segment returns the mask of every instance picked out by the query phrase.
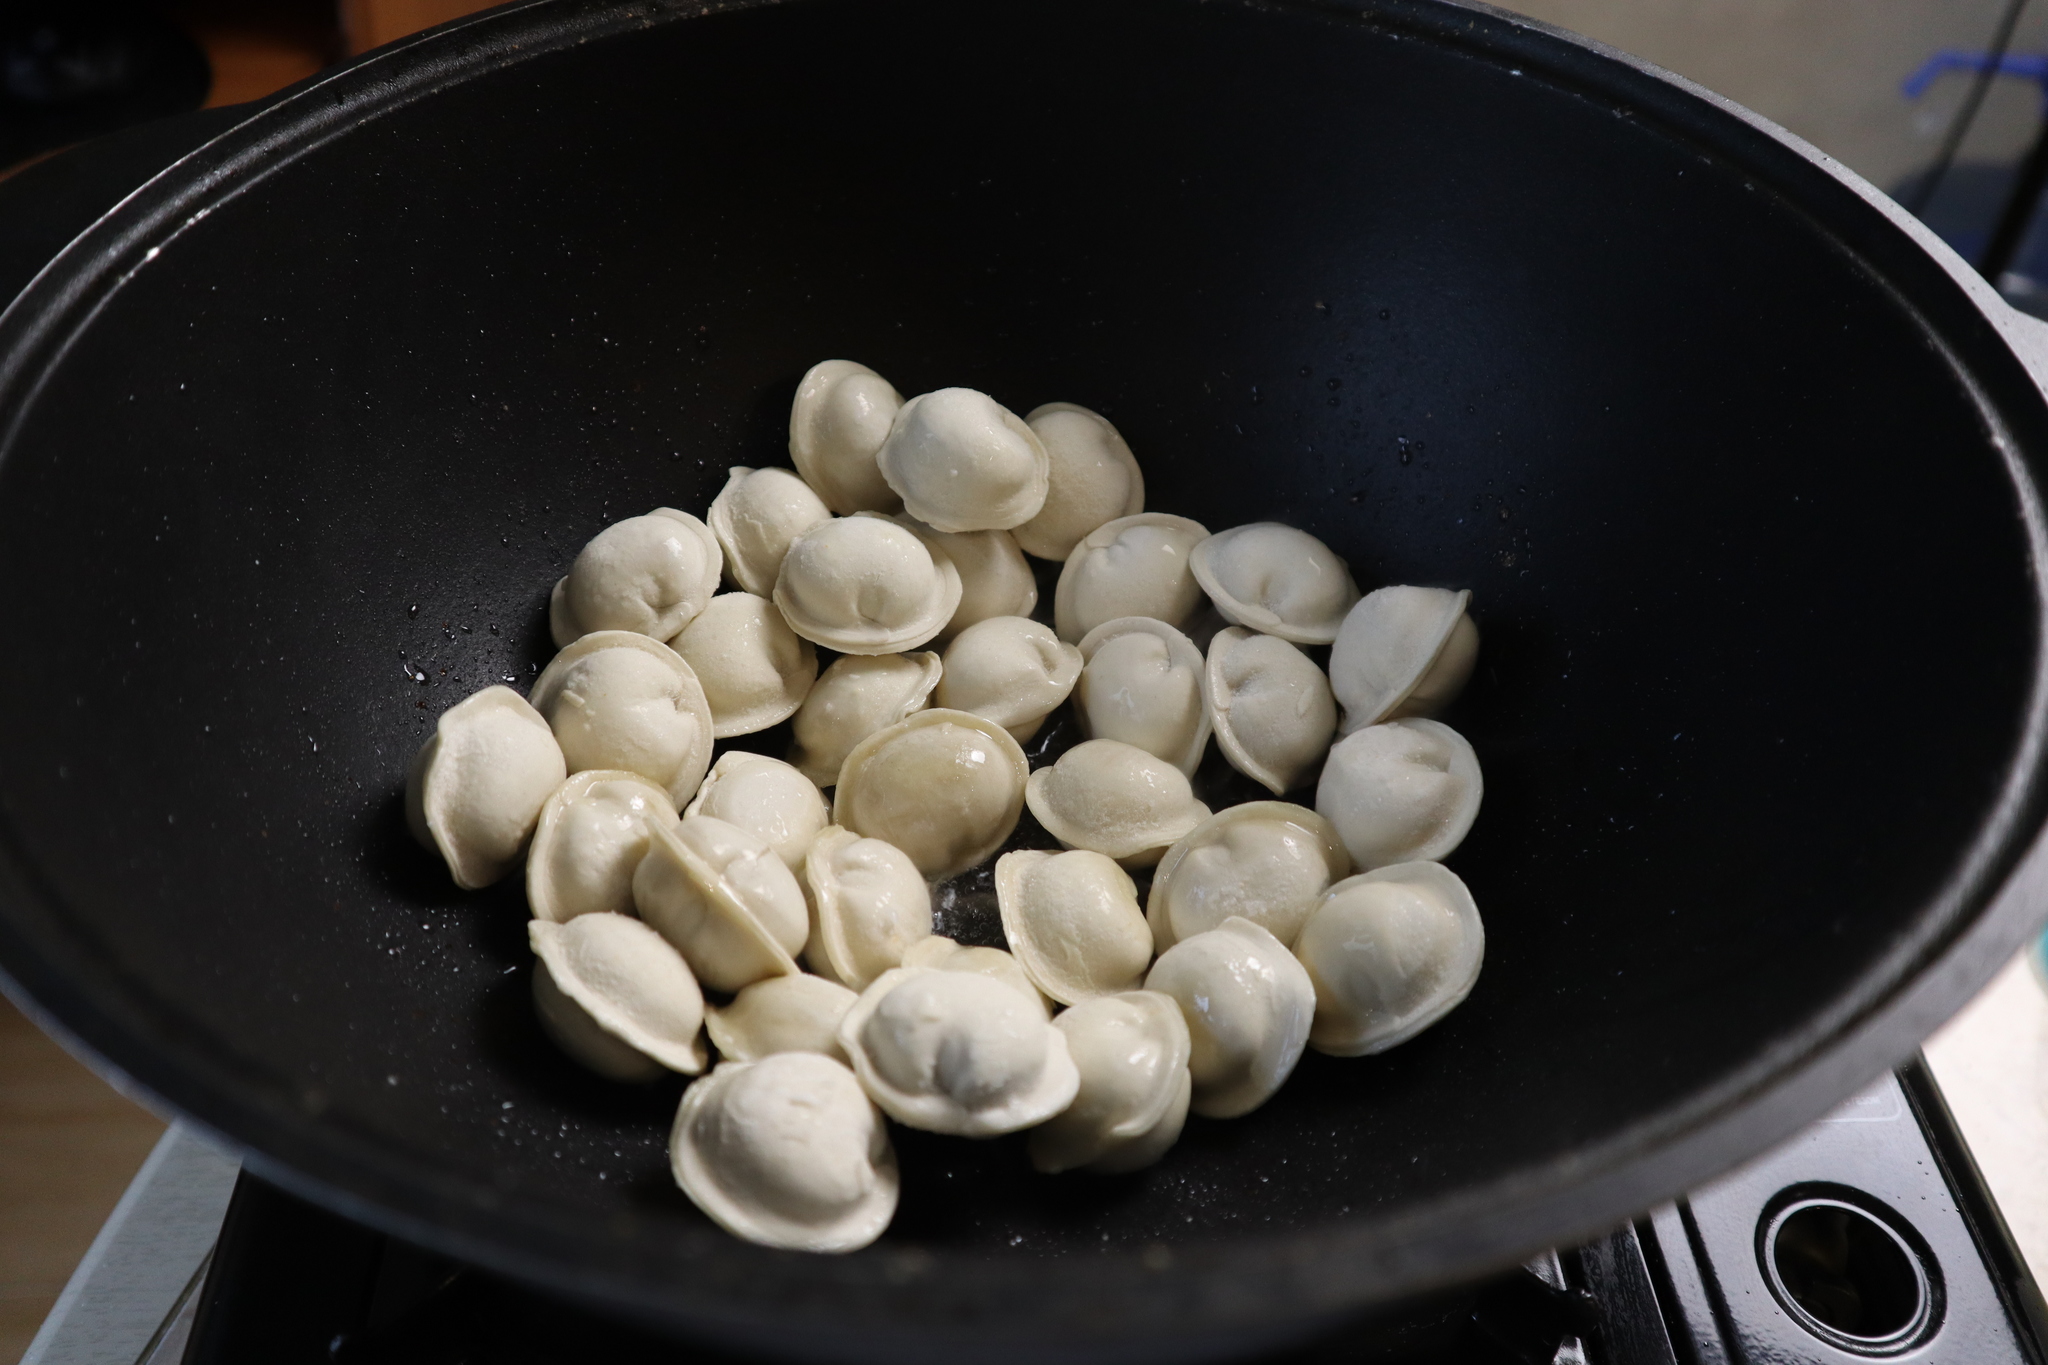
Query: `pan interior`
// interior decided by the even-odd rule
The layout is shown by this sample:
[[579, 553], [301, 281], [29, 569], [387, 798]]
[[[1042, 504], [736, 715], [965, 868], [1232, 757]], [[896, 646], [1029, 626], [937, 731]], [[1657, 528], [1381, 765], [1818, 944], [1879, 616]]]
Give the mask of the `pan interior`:
[[545, 595], [579, 545], [609, 520], [664, 504], [702, 511], [732, 465], [782, 463], [795, 380], [819, 358], [856, 357], [909, 393], [966, 384], [1021, 410], [1062, 399], [1107, 413], [1145, 465], [1151, 507], [1222, 527], [1270, 517], [1325, 538], [1363, 583], [1469, 586], [1484, 639], [1478, 676], [1448, 719], [1477, 745], [1488, 789], [1477, 827], [1452, 860], [1486, 916], [1488, 962], [1470, 1001], [1419, 1039], [1372, 1060], [1309, 1058], [1272, 1104], [1236, 1122], [1196, 1121], [1161, 1167], [1117, 1180], [1031, 1176], [1018, 1143], [900, 1138], [905, 1202], [878, 1255], [915, 1246], [972, 1266], [1384, 1223], [1481, 1184], [1557, 1176], [1579, 1150], [1640, 1130], [1810, 1029], [1918, 935], [1998, 796], [2024, 721], [2037, 611], [2016, 500], [1979, 403], [1891, 289], [1741, 168], [1566, 85], [1456, 46], [1324, 14], [1217, 5], [890, 2], [779, 5], [656, 26], [481, 74], [349, 131], [225, 200], [116, 292], [49, 376], [0, 462], [0, 569], [13, 588], [16, 666], [0, 671], [0, 801], [7, 837], [61, 910], [18, 912], [175, 1057], [204, 1058], [266, 1122], [313, 1124], [360, 1165], [312, 1174], [386, 1203], [423, 1195], [556, 1236], [583, 1262], [649, 1278], [729, 1247], [673, 1188], [662, 1153], [678, 1087], [616, 1088], [577, 1072], [531, 1023], [520, 890], [462, 895], [402, 831], [403, 768], [439, 712], [483, 684], [530, 679], [547, 656]]

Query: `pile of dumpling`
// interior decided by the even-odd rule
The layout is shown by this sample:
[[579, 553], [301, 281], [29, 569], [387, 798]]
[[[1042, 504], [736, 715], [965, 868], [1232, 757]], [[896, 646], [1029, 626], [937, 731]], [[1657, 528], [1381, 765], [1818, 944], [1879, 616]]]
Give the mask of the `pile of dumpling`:
[[[1038, 1170], [1130, 1171], [1159, 1160], [1189, 1114], [1238, 1117], [1272, 1097], [1308, 1046], [1339, 1057], [1375, 1053], [1414, 1036], [1466, 998], [1480, 969], [1484, 933], [1468, 888], [1442, 864], [1475, 819], [1482, 783], [1471, 745], [1429, 715], [1458, 693], [1478, 651], [1465, 592], [1395, 585], [1361, 596], [1344, 562], [1305, 532], [1269, 521], [1212, 532], [1188, 518], [1144, 511], [1144, 478], [1119, 432], [1096, 412], [1057, 402], [1019, 418], [980, 391], [947, 388], [905, 401], [873, 370], [833, 359], [806, 374], [790, 415], [791, 470], [738, 468], [702, 518], [666, 507], [610, 525], [581, 550], [549, 602], [556, 655], [526, 696], [491, 686], [442, 714], [407, 783], [412, 829], [467, 889], [525, 870], [538, 1017], [564, 1051], [619, 1081], [692, 1074], [671, 1132], [672, 1170], [685, 1194], [734, 1235], [771, 1246], [841, 1253], [873, 1242], [894, 1215], [899, 1179], [885, 1121], [970, 1138], [1027, 1130]], [[932, 885], [994, 858], [1028, 810], [1060, 848], [1003, 852], [992, 874], [1007, 952], [934, 934]], [[1319, 773], [1314, 809], [1271, 799], [1210, 810], [1189, 782], [1213, 734], [1230, 765], [1280, 797]], [[1021, 745], [1066, 703], [1085, 738], [1034, 772]], [[788, 761], [734, 748], [712, 762], [714, 741], [757, 732], [791, 720]], [[1063, 563], [1048, 627], [1027, 554]]]

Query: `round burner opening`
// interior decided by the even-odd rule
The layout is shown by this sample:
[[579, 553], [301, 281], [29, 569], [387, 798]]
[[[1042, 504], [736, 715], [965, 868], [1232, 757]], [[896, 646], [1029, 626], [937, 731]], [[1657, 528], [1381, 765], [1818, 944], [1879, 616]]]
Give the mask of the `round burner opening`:
[[1789, 1315], [1807, 1331], [1842, 1349], [1870, 1355], [1891, 1355], [1923, 1342], [1937, 1321], [1939, 1288], [1931, 1260], [1912, 1235], [1883, 1213], [1846, 1198], [1810, 1194], [1783, 1202], [1766, 1212], [1760, 1231], [1760, 1258], [1771, 1289]]

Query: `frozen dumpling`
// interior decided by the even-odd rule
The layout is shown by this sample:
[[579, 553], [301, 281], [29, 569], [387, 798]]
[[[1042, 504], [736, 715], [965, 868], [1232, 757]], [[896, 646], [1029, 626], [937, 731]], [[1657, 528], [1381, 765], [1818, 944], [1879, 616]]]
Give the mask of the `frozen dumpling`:
[[1467, 614], [1470, 592], [1408, 586], [1381, 588], [1361, 599], [1346, 616], [1333, 645], [1328, 673], [1336, 699], [1344, 708], [1341, 729], [1346, 735], [1386, 719], [1433, 715], [1454, 700], [1472, 674], [1478, 648], [1478, 632]]
[[1090, 737], [1128, 743], [1170, 763], [1192, 778], [1204, 753], [1212, 729], [1203, 654], [1182, 631], [1152, 618], [1124, 617], [1101, 623], [1082, 638], [1079, 648], [1085, 662], [1075, 690], [1076, 714], [1083, 732]]
[[717, 596], [670, 644], [691, 667], [703, 690], [713, 718], [714, 738], [727, 738], [763, 730], [793, 715], [807, 696], [819, 673], [814, 645], [791, 630], [774, 603], [745, 591]]
[[1091, 999], [1059, 1014], [1053, 1024], [1063, 1033], [1080, 1078], [1077, 1095], [1069, 1107], [1029, 1133], [1028, 1150], [1034, 1168], [1048, 1174], [1078, 1168], [1104, 1173], [1126, 1173], [1155, 1163], [1182, 1132], [1191, 1097], [1190, 1036], [1176, 1000], [1156, 992], [1135, 991]]
[[1208, 807], [1194, 798], [1187, 777], [1176, 767], [1130, 745], [1108, 740], [1089, 740], [1068, 750], [1053, 766], [1031, 773], [1025, 795], [1034, 817], [1065, 847], [1093, 850], [1113, 858], [1129, 869], [1153, 866], [1170, 846], [1211, 815]]
[[913, 648], [933, 638], [951, 619], [961, 599], [961, 579], [949, 557], [906, 528], [880, 515], [856, 515], [822, 523], [796, 538], [785, 557], [772, 597], [792, 629], [807, 640], [848, 654], [879, 655]]
[[1191, 569], [1221, 615], [1231, 623], [1299, 644], [1327, 644], [1335, 639], [1341, 622], [1360, 595], [1346, 564], [1314, 536], [1277, 522], [1258, 522], [1227, 529], [1196, 545], [1190, 555]]
[[1180, 628], [1203, 606], [1203, 589], [1188, 565], [1193, 546], [1208, 538], [1208, 529], [1190, 519], [1159, 513], [1143, 513], [1104, 523], [1077, 542], [1067, 558], [1055, 590], [1055, 626], [1062, 639], [1076, 643], [1098, 625], [1122, 617], [1149, 617]]
[[1259, 801], [1226, 808], [1205, 820], [1166, 853], [1154, 874], [1148, 900], [1148, 914], [1156, 951], [1163, 952], [1181, 940], [1215, 928], [1234, 915], [1258, 924], [1290, 947], [1324, 892], [1334, 882], [1350, 874], [1352, 863], [1334, 827], [1318, 813], [1290, 803]]
[[550, 600], [551, 633], [558, 648], [565, 648], [582, 635], [595, 631], [629, 630], [657, 640], [670, 640], [701, 611], [716, 591], [723, 562], [722, 552], [710, 529], [695, 516], [670, 508], [659, 508], [650, 514], [623, 519], [604, 529], [582, 548]]
[[1146, 979], [1145, 989], [1170, 995], [1179, 1005], [1191, 1036], [1192, 1111], [1213, 1118], [1236, 1118], [1264, 1104], [1290, 1075], [1305, 1049], [1316, 1003], [1314, 987], [1300, 962], [1269, 931], [1246, 919], [1231, 916], [1217, 928], [1182, 940], [1160, 956]]
[[952, 617], [935, 638], [935, 643], [945, 644], [971, 625], [991, 618], [1009, 616], [1029, 617], [1038, 604], [1037, 580], [1010, 532], [1001, 530], [949, 533], [936, 531], [906, 514], [895, 519], [952, 561], [961, 579], [962, 595]]
[[789, 431], [789, 451], [797, 471], [830, 510], [843, 516], [860, 511], [893, 512], [901, 503], [883, 479], [875, 458], [903, 403], [898, 393], [885, 379], [863, 365], [845, 360], [827, 360], [812, 367], [803, 377], [792, 406]]
[[1065, 1108], [1075, 1096], [1079, 1078], [1062, 1036], [1032, 1003], [1004, 984], [972, 973], [900, 967], [886, 973], [869, 986], [841, 1023], [840, 1040], [865, 1091], [893, 1118], [910, 1127], [949, 1135], [989, 1137], [1036, 1125]]
[[1381, 723], [1348, 735], [1333, 748], [1317, 787], [1316, 808], [1331, 822], [1360, 870], [1419, 860], [1442, 860], [1458, 847], [1476, 819], [1484, 788], [1474, 749], [1461, 735], [1439, 722], [1418, 718]]
[[928, 880], [938, 880], [979, 864], [1004, 844], [1021, 815], [1029, 766], [1019, 745], [1001, 726], [966, 712], [930, 708], [865, 739], [845, 760], [834, 795], [834, 822], [858, 834], [883, 840], [904, 852]]
[[1207, 661], [1207, 689], [1213, 728], [1220, 746], [1232, 766], [1280, 796], [1296, 788], [1321, 764], [1337, 728], [1337, 709], [1326, 675], [1297, 647], [1280, 638], [1234, 627], [1217, 632], [1210, 643]]
[[732, 467], [727, 485], [712, 503], [706, 519], [722, 550], [727, 575], [741, 590], [764, 597], [771, 595], [784, 556], [794, 538], [832, 516], [819, 496], [799, 476], [778, 467], [754, 468]]
[[1027, 554], [1063, 562], [1081, 538], [1109, 521], [1143, 511], [1145, 488], [1139, 465], [1116, 428], [1099, 414], [1074, 404], [1057, 402], [1040, 406], [1027, 415], [1026, 422], [1045, 447], [1050, 462], [1047, 498], [1038, 514], [1015, 530], [1017, 542]]
[[601, 631], [583, 636], [558, 654], [534, 683], [531, 702], [552, 728], [570, 772], [598, 769], [633, 771], [666, 789], [678, 806], [690, 800], [709, 765], [713, 742], [713, 720], [702, 689], [689, 665], [669, 647], [637, 632]]
[[586, 770], [568, 778], [552, 793], [542, 811], [526, 863], [527, 902], [535, 919], [562, 923], [589, 913], [634, 914], [632, 878], [649, 845], [648, 822], [671, 826], [679, 817], [666, 791], [638, 775], [624, 771]]
[[1022, 421], [987, 395], [965, 388], [947, 388], [915, 397], [903, 405], [876, 459], [887, 485], [901, 498], [906, 512], [937, 531], [954, 532], [1013, 528], [1031, 519], [1041, 510], [1048, 488], [1048, 455], [1036, 434]]
[[1331, 886], [1302, 931], [1296, 950], [1313, 986], [1316, 1004], [1309, 1044], [1324, 1053], [1346, 1057], [1376, 1053], [1410, 1039], [1461, 1003], [1475, 985], [1484, 957], [1484, 932], [1473, 898], [1461, 879], [1437, 862], [1412, 862], [1383, 867]]
[[1057, 853], [1023, 849], [1002, 855], [994, 872], [1004, 938], [1036, 987], [1055, 1001], [1070, 1005], [1099, 996], [1138, 989], [1152, 960], [1153, 937], [1139, 908], [1133, 880], [1110, 858], [1086, 849]]
[[649, 851], [634, 875], [633, 891], [638, 914], [681, 953], [705, 987], [731, 993], [769, 976], [794, 974], [798, 969], [794, 958], [808, 936], [808, 914], [800, 887], [784, 863], [764, 841], [735, 826], [708, 816], [686, 818], [671, 828], [653, 827]]
[[811, 1051], [775, 1052], [755, 1062], [724, 1062], [685, 1092], [670, 1137], [672, 1176], [691, 1201], [727, 1231], [747, 1241], [774, 1248], [823, 1253], [847, 1253], [872, 1243], [887, 1227], [898, 1203], [898, 1167], [884, 1121], [850, 1070], [839, 1062]]
[[726, 1061], [751, 1062], [779, 1052], [809, 1051], [846, 1061], [837, 1039], [837, 1027], [857, 997], [857, 992], [818, 976], [801, 974], [768, 977], [741, 989], [728, 1006], [707, 1008], [705, 1023], [711, 1042]]
[[833, 825], [816, 837], [805, 861], [803, 873], [812, 913], [812, 930], [805, 956], [815, 970], [860, 991], [885, 971], [903, 964], [905, 953], [933, 934], [929, 888], [910, 857], [892, 845]]
[[1046, 717], [1070, 695], [1082, 670], [1082, 652], [1060, 640], [1048, 626], [1017, 616], [998, 616], [967, 628], [947, 647], [942, 660], [942, 673], [934, 698], [938, 707], [971, 712], [996, 722], [1021, 742], [1031, 739]]
[[643, 923], [629, 917], [605, 912], [580, 916], [567, 924], [535, 919], [528, 926], [530, 944], [539, 961], [533, 980], [536, 1007], [545, 1031], [572, 1057], [611, 1079], [637, 1081], [654, 1079], [665, 1069], [695, 1076], [708, 1062], [701, 1035], [705, 1005], [695, 979], [677, 951]]
[[823, 793], [795, 767], [771, 757], [735, 750], [724, 754], [712, 768], [684, 815], [716, 817], [751, 833], [768, 844], [793, 873], [799, 873], [812, 842], [830, 821]]
[[821, 787], [834, 787], [846, 756], [863, 740], [924, 708], [941, 677], [941, 656], [932, 652], [915, 653], [841, 657], [826, 668], [794, 717], [790, 762]]
[[443, 713], [409, 769], [405, 803], [411, 832], [421, 845], [440, 853], [458, 887], [474, 889], [491, 884], [511, 871], [525, 850], [548, 797], [567, 775], [563, 752], [543, 715], [509, 688], [494, 685], [477, 692]]

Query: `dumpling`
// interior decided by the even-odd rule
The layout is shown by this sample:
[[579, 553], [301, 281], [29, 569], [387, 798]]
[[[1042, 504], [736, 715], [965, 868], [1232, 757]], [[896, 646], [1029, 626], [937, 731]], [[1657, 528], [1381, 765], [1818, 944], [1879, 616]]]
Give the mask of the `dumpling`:
[[676, 950], [640, 921], [604, 911], [580, 916], [567, 924], [535, 919], [528, 926], [530, 944], [539, 961], [532, 980], [536, 1009], [545, 1031], [572, 1057], [611, 1079], [644, 1082], [667, 1070], [696, 1075], [708, 1063], [701, 1036], [705, 1006], [695, 978]]
[[857, 992], [818, 976], [799, 974], [765, 978], [740, 990], [729, 1005], [706, 1009], [705, 1026], [713, 1045], [726, 1061], [751, 1062], [779, 1052], [809, 1051], [846, 1061], [837, 1039], [838, 1025], [857, 998]]
[[1315, 991], [1301, 963], [1269, 931], [1242, 917], [1229, 917], [1215, 929], [1183, 939], [1160, 956], [1146, 979], [1145, 989], [1171, 995], [1179, 1005], [1191, 1037], [1192, 1111], [1207, 1117], [1232, 1118], [1253, 1111], [1273, 1095], [1292, 1072], [1305, 1048], [1316, 1005]]
[[1352, 862], [1335, 829], [1320, 815], [1299, 805], [1261, 800], [1224, 809], [1203, 822], [1167, 852], [1154, 874], [1147, 904], [1155, 950], [1162, 953], [1180, 940], [1214, 929], [1234, 915], [1258, 924], [1290, 947], [1324, 892], [1334, 882], [1350, 874]]
[[970, 973], [990, 978], [1010, 987], [1039, 1007], [1046, 1017], [1053, 1017], [1054, 1005], [1038, 989], [1015, 957], [1004, 949], [982, 946], [965, 946], [948, 937], [934, 933], [905, 950], [901, 966]]
[[1083, 733], [1091, 737], [1128, 743], [1170, 763], [1192, 778], [1204, 753], [1212, 730], [1203, 655], [1190, 639], [1175, 627], [1151, 618], [1122, 617], [1097, 625], [1079, 642], [1084, 665], [1074, 693], [1076, 715]]
[[1191, 1096], [1189, 1032], [1176, 1000], [1156, 992], [1134, 991], [1087, 1000], [1058, 1015], [1053, 1024], [1064, 1036], [1081, 1081], [1070, 1107], [1030, 1132], [1026, 1144], [1034, 1169], [1050, 1174], [1078, 1168], [1103, 1173], [1124, 1173], [1156, 1163], [1182, 1132]]
[[670, 1136], [671, 1169], [676, 1182], [693, 1203], [727, 1231], [747, 1241], [774, 1248], [821, 1253], [848, 1253], [870, 1244], [887, 1228], [897, 1206], [900, 1178], [884, 1120], [848, 1067], [811, 1051], [774, 1053], [755, 1062], [724, 1062], [685, 1092]]
[[783, 562], [772, 598], [793, 630], [806, 639], [847, 654], [876, 655], [907, 650], [934, 638], [953, 616], [961, 597], [961, 580], [949, 557], [907, 529], [880, 515], [858, 515], [825, 522], [795, 538]]
[[807, 696], [819, 673], [814, 645], [792, 631], [773, 602], [745, 591], [717, 595], [670, 644], [691, 667], [703, 690], [712, 715], [714, 738], [729, 738], [767, 728], [793, 715]]
[[933, 934], [929, 888], [909, 857], [891, 844], [834, 826], [823, 831], [813, 842], [802, 869], [814, 921], [805, 956], [815, 970], [858, 991], [884, 972], [903, 963], [905, 952]]
[[982, 392], [951, 387], [915, 397], [904, 404], [876, 458], [885, 482], [903, 501], [905, 512], [941, 532], [1007, 529], [1025, 523], [1039, 512], [1047, 494], [1049, 462], [1044, 446], [1026, 423]]
[[525, 850], [548, 797], [567, 775], [563, 752], [543, 715], [509, 688], [494, 685], [477, 692], [443, 713], [409, 768], [406, 792], [407, 821], [418, 843], [441, 854], [458, 888], [475, 889], [491, 884], [511, 871]]
[[1191, 619], [1203, 604], [1203, 590], [1188, 564], [1191, 550], [1210, 535], [1205, 527], [1189, 519], [1160, 513], [1143, 513], [1107, 522], [1084, 536], [1068, 555], [1055, 590], [1055, 626], [1061, 639], [1076, 643], [1097, 626], [1124, 616], [1151, 617], [1177, 628]]
[[713, 742], [713, 720], [702, 689], [689, 665], [665, 645], [637, 632], [599, 631], [582, 637], [556, 655], [532, 687], [532, 703], [552, 729], [570, 772], [598, 769], [631, 771], [665, 788], [678, 806], [690, 800], [709, 765]]
[[1484, 932], [1473, 898], [1461, 879], [1437, 862], [1395, 864], [1347, 879], [1330, 888], [1302, 931], [1296, 950], [1313, 986], [1316, 1004], [1309, 1044], [1328, 1055], [1347, 1057], [1376, 1053], [1402, 1043], [1439, 1020], [1468, 996], [1479, 975], [1484, 955]]
[[1337, 709], [1326, 675], [1299, 648], [1278, 637], [1233, 627], [1218, 632], [1211, 641], [1207, 662], [1207, 687], [1214, 733], [1230, 765], [1280, 796], [1295, 788], [1322, 762], [1336, 731]]
[[1019, 616], [998, 616], [968, 627], [948, 647], [943, 656], [941, 677], [934, 698], [936, 706], [979, 714], [1008, 730], [1020, 743], [1031, 738], [1041, 726], [1045, 717], [1069, 697], [1082, 670], [1082, 653], [1059, 639], [1049, 627]]
[[1298, 644], [1327, 644], [1335, 639], [1343, 618], [1361, 596], [1346, 564], [1315, 537], [1279, 522], [1258, 522], [1231, 528], [1213, 535], [1193, 548], [1189, 563], [1199, 583], [1226, 621]]
[[1001, 529], [956, 533], [939, 532], [903, 514], [895, 519], [953, 562], [962, 580], [962, 595], [951, 619], [934, 639], [943, 644], [973, 624], [993, 617], [1012, 616], [1028, 617], [1035, 609], [1039, 598], [1036, 577], [1010, 532]]
[[839, 1038], [865, 1091], [889, 1116], [910, 1127], [948, 1135], [990, 1137], [1032, 1126], [1068, 1107], [1078, 1089], [1078, 1072], [1068, 1054], [1064, 1038], [1032, 1003], [1005, 985], [973, 973], [897, 967], [870, 985], [842, 1021]]
[[1053, 766], [1030, 774], [1025, 797], [1034, 816], [1065, 848], [1090, 849], [1113, 858], [1129, 869], [1155, 865], [1167, 849], [1211, 815], [1208, 807], [1194, 798], [1187, 776], [1177, 768], [1133, 746], [1109, 740], [1089, 740], [1068, 750]]
[[638, 775], [624, 771], [586, 770], [564, 780], [544, 805], [526, 862], [526, 890], [530, 910], [538, 921], [565, 922], [590, 913], [633, 914], [632, 878], [649, 845], [648, 822], [673, 825], [678, 815], [666, 791]]
[[1039, 513], [1014, 531], [1024, 552], [1046, 559], [1064, 561], [1081, 538], [1110, 520], [1135, 515], [1143, 510], [1145, 489], [1141, 468], [1115, 427], [1099, 414], [1077, 405], [1057, 401], [1036, 408], [1024, 419], [1046, 449], [1050, 463], [1047, 498]]
[[771, 757], [731, 750], [715, 763], [684, 814], [688, 816], [710, 816], [740, 827], [766, 842], [794, 873], [799, 873], [814, 837], [830, 823], [822, 791], [793, 766]]
[[827, 360], [812, 367], [801, 380], [791, 411], [789, 449], [796, 470], [830, 510], [843, 516], [860, 511], [893, 512], [901, 503], [883, 479], [875, 459], [903, 403], [898, 393], [885, 379], [861, 364], [844, 360]]
[[723, 552], [727, 576], [744, 591], [764, 597], [771, 594], [787, 547], [798, 535], [831, 518], [830, 510], [809, 485], [792, 472], [774, 467], [756, 468], [732, 467], [728, 483], [711, 504], [706, 519]]
[[826, 668], [794, 717], [790, 762], [822, 788], [834, 787], [846, 756], [864, 739], [924, 708], [943, 674], [940, 656], [932, 652], [842, 657]]
[[1361, 599], [1346, 616], [1332, 648], [1329, 675], [1335, 697], [1343, 706], [1342, 732], [1348, 734], [1386, 719], [1433, 715], [1457, 697], [1472, 673], [1479, 645], [1478, 632], [1467, 614], [1470, 592], [1408, 586], [1381, 588]]
[[1152, 960], [1153, 937], [1139, 908], [1133, 880], [1106, 855], [1084, 850], [1056, 853], [1023, 849], [1002, 855], [994, 872], [1004, 936], [1035, 987], [1054, 1000], [1070, 1006], [1091, 998], [1138, 989]]
[[808, 935], [808, 916], [801, 889], [787, 867], [761, 839], [721, 820], [697, 815], [668, 828], [653, 827], [649, 851], [634, 874], [633, 891], [638, 914], [680, 952], [706, 988], [730, 993], [770, 976], [796, 973], [795, 957]]
[[1316, 808], [1333, 825], [1360, 870], [1419, 860], [1442, 860], [1455, 850], [1474, 824], [1484, 790], [1477, 756], [1464, 737], [1440, 722], [1417, 718], [1376, 724], [1346, 736], [1332, 749], [1317, 788]]
[[1018, 743], [1000, 726], [967, 712], [930, 708], [868, 737], [846, 757], [834, 795], [833, 822], [863, 836], [881, 839], [905, 853], [928, 880], [940, 880], [984, 861], [1006, 842], [1021, 814], [1029, 766]]
[[670, 508], [659, 508], [651, 513], [621, 520], [603, 530], [583, 547], [550, 598], [550, 631], [558, 648], [565, 648], [580, 636], [595, 631], [629, 630], [657, 640], [670, 640], [699, 613], [717, 590], [723, 555], [710, 529], [695, 516]]

